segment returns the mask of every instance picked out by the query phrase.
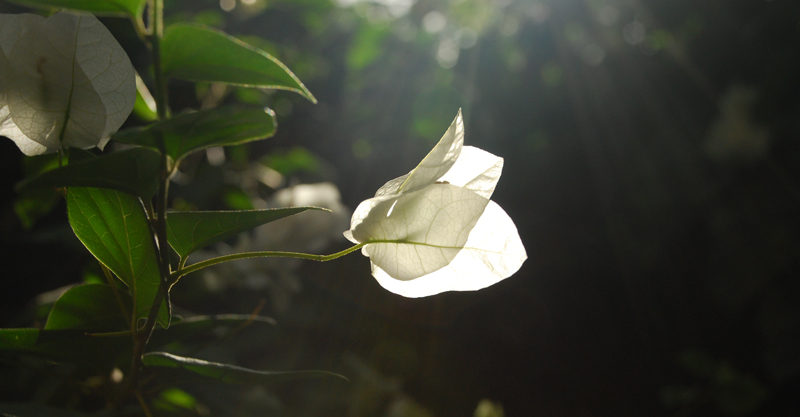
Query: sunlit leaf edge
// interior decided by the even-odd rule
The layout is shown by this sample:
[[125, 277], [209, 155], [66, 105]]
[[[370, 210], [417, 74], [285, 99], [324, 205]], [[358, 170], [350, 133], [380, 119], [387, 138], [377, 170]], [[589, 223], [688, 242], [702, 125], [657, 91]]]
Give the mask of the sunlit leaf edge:
[[314, 96], [297, 76], [283, 63], [275, 57], [268, 53], [262, 50], [218, 29], [195, 23], [185, 23], [181, 22], [168, 26], [165, 31], [164, 40], [165, 45], [170, 39], [167, 37], [176, 30], [187, 28], [193, 28], [200, 29], [220, 35], [237, 45], [256, 53], [268, 59], [280, 67], [297, 83], [300, 88], [280, 85], [243, 83], [197, 78], [171, 74], [172, 68], [169, 67], [169, 55], [163, 56], [164, 64], [163, 69], [166, 75], [193, 81], [220, 82], [231, 85], [251, 88], [274, 89], [296, 92], [310, 101], [315, 104], [318, 102]]

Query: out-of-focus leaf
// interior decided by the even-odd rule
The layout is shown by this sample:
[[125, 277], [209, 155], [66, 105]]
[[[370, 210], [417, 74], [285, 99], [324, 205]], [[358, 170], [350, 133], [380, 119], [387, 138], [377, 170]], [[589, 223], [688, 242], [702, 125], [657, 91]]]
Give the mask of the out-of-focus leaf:
[[316, 99], [296, 76], [282, 63], [271, 55], [218, 30], [199, 25], [178, 23], [167, 28], [162, 43], [162, 61], [165, 74], [173, 77], [197, 81], [221, 82], [237, 85], [273, 89], [282, 89], [297, 92], [316, 104]]
[[117, 130], [130, 114], [135, 101], [135, 82], [134, 69], [123, 49], [104, 25], [94, 15], [58, 13], [46, 19], [32, 14], [0, 15], [0, 81], [0, 133], [15, 142], [21, 151], [29, 156], [55, 151], [64, 147], [89, 148], [94, 147], [103, 148], [113, 132]]
[[185, 382], [194, 382], [215, 381], [229, 384], [252, 385], [268, 385], [281, 382], [300, 379], [326, 377], [332, 376], [348, 380], [343, 376], [332, 372], [312, 370], [306, 371], [288, 371], [284, 372], [258, 371], [246, 368], [173, 355], [165, 352], [152, 352], [144, 355], [143, 364], [148, 367], [155, 368], [158, 374], [164, 374]]
[[[18, 196], [14, 202], [14, 210], [24, 229], [29, 229], [42, 217], [50, 213], [59, 200], [59, 196], [53, 189], [40, 189], [28, 192]], [[30, 178], [50, 170], [58, 168], [58, 157], [54, 154], [31, 156], [23, 159], [23, 167], [26, 178]]]
[[391, 33], [390, 27], [386, 26], [372, 25], [362, 25], [359, 29], [346, 56], [346, 61], [349, 68], [353, 70], [360, 70], [366, 67], [376, 60], [384, 50], [382, 45], [387, 35]]
[[54, 408], [40, 404], [26, 403], [5, 403], [0, 405], [0, 415], [10, 417], [90, 417], [90, 414], [81, 413], [76, 411]]
[[[169, 330], [155, 329], [148, 344], [149, 347], [155, 348], [175, 343], [201, 340], [206, 341], [210, 338], [216, 339], [238, 328], [257, 326], [260, 330], [266, 326], [271, 327], [275, 326], [275, 321], [268, 317], [260, 316], [228, 314], [230, 315], [197, 316], [178, 321], [174, 320]], [[223, 330], [221, 335], [219, 329]]]
[[178, 388], [171, 388], [161, 392], [160, 398], [158, 401], [163, 401], [165, 405], [190, 410], [194, 410], [197, 404], [197, 400], [190, 394]]
[[136, 100], [132, 111], [141, 119], [146, 122], [151, 122], [157, 120], [156, 105], [154, 99], [141, 78], [136, 74]]
[[141, 16], [147, 0], [9, 0], [10, 2], [25, 5], [30, 7], [47, 8], [62, 8], [92, 12], [98, 14], [127, 14], [136, 17]]
[[[122, 280], [130, 289], [136, 308], [136, 318], [146, 318], [159, 290], [160, 278], [157, 256], [147, 219], [140, 201], [131, 195], [112, 190], [78, 187], [70, 187], [67, 193], [67, 205], [69, 221], [76, 235], [92, 254]], [[170, 315], [166, 301], [162, 305], [157, 320], [164, 328], [168, 327]]]
[[132, 309], [132, 301], [128, 292], [118, 291], [116, 295], [113, 288], [106, 284], [86, 284], [73, 287], [67, 291], [56, 301], [51, 310], [44, 328], [46, 330], [71, 329], [83, 330], [91, 333], [114, 332], [124, 331], [130, 328], [129, 316]]
[[226, 205], [230, 208], [234, 210], [255, 210], [249, 195], [242, 190], [243, 189], [236, 187], [238, 188], [230, 188], [225, 191], [223, 195], [223, 199]]
[[276, 171], [285, 176], [289, 176], [299, 172], [310, 172], [314, 173], [320, 171], [321, 162], [316, 156], [304, 148], [300, 147], [295, 147], [288, 151], [277, 151], [263, 157], [260, 161], [262, 164]]
[[47, 188], [72, 187], [87, 187], [106, 188], [120, 191], [147, 199], [151, 198], [157, 190], [160, 165], [160, 157], [158, 153], [146, 148], [135, 148], [94, 158], [83, 159], [72, 163], [66, 166], [49, 171], [35, 177], [21, 181], [17, 186], [17, 192], [23, 192], [34, 189]]
[[274, 114], [270, 109], [236, 106], [225, 106], [215, 109], [183, 114], [162, 122], [158, 122], [146, 127], [124, 130], [114, 135], [113, 139], [122, 143], [158, 148], [158, 132], [163, 135], [167, 154], [177, 161], [195, 151], [211, 147], [236, 145], [270, 137], [274, 134], [276, 128]]
[[74, 363], [97, 370], [110, 370], [120, 358], [130, 359], [131, 340], [129, 336], [122, 335], [101, 337], [88, 335], [82, 330], [41, 330], [33, 328], [22, 328], [20, 329], [0, 329], [0, 353], [11, 354], [21, 354], [45, 358], [57, 362], [65, 362]]
[[228, 238], [257, 226], [312, 209], [317, 210], [326, 210], [318, 207], [294, 207], [290, 208], [240, 211], [221, 211], [171, 212], [167, 217], [168, 242], [179, 255], [184, 258], [198, 249], [208, 245]]
[[41, 189], [32, 191], [19, 196], [14, 202], [14, 210], [24, 229], [28, 230], [33, 227], [37, 220], [50, 213], [59, 201], [59, 195], [53, 190]]

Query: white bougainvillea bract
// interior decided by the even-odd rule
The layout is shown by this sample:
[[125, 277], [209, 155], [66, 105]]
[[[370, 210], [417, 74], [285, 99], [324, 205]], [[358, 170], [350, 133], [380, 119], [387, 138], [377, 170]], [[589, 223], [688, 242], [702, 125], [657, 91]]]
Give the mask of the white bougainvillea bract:
[[0, 134], [13, 140], [23, 153], [30, 156], [50, 152], [67, 147], [89, 148], [95, 147], [103, 148], [112, 134], [121, 126], [132, 110], [136, 95], [134, 69], [123, 49], [109, 31], [92, 15], [58, 13], [48, 18], [30, 14], [0, 15]]
[[501, 175], [503, 159], [480, 149], [463, 145], [465, 128], [460, 110], [455, 119], [440, 141], [418, 166], [407, 174], [388, 182], [376, 192], [375, 197], [362, 202], [355, 211], [351, 220], [351, 229], [344, 234], [351, 242], [367, 244], [362, 248], [362, 253], [370, 258], [373, 275], [382, 287], [394, 293], [408, 297], [423, 297], [447, 291], [466, 291], [482, 289], [509, 277], [519, 269], [527, 256], [514, 223], [501, 207], [489, 199]]

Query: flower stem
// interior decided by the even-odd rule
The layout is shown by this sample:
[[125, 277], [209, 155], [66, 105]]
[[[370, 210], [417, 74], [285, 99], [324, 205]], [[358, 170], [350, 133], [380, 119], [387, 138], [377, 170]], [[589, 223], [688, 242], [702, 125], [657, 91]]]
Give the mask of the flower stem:
[[199, 262], [178, 270], [171, 274], [171, 281], [174, 283], [182, 276], [201, 269], [221, 263], [240, 259], [260, 257], [281, 257], [311, 260], [323, 262], [333, 260], [353, 252], [363, 247], [366, 243], [361, 243], [342, 251], [328, 255], [320, 255], [292, 252], [270, 251], [248, 252], [232, 254], [218, 257]]

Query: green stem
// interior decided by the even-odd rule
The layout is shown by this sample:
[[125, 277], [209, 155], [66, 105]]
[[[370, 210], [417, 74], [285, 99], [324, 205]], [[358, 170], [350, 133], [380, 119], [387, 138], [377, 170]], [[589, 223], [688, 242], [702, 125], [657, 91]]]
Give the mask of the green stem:
[[214, 258], [193, 264], [185, 268], [181, 268], [171, 274], [171, 281], [174, 283], [182, 276], [198, 270], [224, 262], [247, 258], [262, 257], [282, 257], [311, 260], [323, 262], [332, 260], [356, 251], [365, 245], [365, 243], [361, 243], [342, 251], [328, 255], [318, 255], [292, 252], [270, 251], [248, 252], [232, 254]]
[[[166, 299], [168, 304], [168, 280], [170, 276], [169, 257], [166, 233], [166, 210], [170, 168], [168, 158], [165, 151], [163, 136], [159, 135], [157, 139], [162, 154], [160, 170], [161, 171], [158, 194], [156, 201], [156, 216], [153, 223], [154, 233], [154, 242], [159, 251], [158, 264], [161, 278], [158, 292], [149, 312], [147, 320], [142, 328], [136, 331], [130, 371], [124, 392], [131, 392], [138, 393], [138, 380], [144, 351], [154, 328], [162, 304]], [[155, 96], [159, 121], [168, 118], [166, 85], [161, 65], [160, 46], [160, 41], [163, 34], [163, 0], [153, 0], [151, 4], [153, 9], [152, 32], [150, 43], [153, 60], [156, 90]]]

